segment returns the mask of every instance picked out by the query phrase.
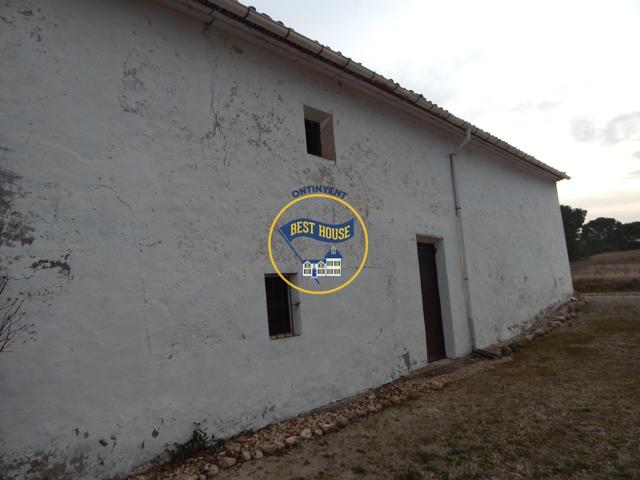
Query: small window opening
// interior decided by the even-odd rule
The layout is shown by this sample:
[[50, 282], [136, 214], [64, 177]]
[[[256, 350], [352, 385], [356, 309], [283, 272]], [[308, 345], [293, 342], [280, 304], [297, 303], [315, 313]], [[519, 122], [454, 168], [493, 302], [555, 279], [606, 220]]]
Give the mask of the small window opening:
[[307, 148], [307, 153], [318, 156], [322, 156], [321, 132], [320, 123], [310, 120], [305, 119], [305, 128]]
[[[265, 277], [265, 283], [267, 306], [267, 311], [269, 335], [271, 339], [277, 339], [289, 337], [299, 334], [296, 327], [299, 303], [296, 296], [288, 284], [287, 284], [276, 274], [267, 274]], [[293, 282], [295, 274], [284, 274], [288, 280]]]
[[332, 115], [304, 105], [305, 130], [307, 153], [335, 161], [336, 157]]

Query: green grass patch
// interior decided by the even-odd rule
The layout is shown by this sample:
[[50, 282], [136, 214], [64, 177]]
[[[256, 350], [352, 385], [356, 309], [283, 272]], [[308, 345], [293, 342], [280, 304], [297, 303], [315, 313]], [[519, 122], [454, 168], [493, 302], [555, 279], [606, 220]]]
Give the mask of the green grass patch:
[[442, 480], [446, 480], [450, 478], [448, 472], [434, 465], [429, 464], [423, 466], [423, 470], [438, 476], [438, 478]]
[[598, 350], [594, 348], [580, 345], [570, 345], [565, 348], [564, 353], [572, 357], [582, 358], [591, 357], [598, 354]]
[[430, 451], [421, 451], [417, 453], [417, 457], [419, 461], [425, 464], [428, 464], [433, 462], [441, 458], [441, 455], [437, 453]]
[[399, 475], [398, 480], [423, 480], [424, 476], [418, 471], [414, 469], [410, 469]]
[[591, 322], [589, 330], [596, 335], [609, 335], [621, 333], [625, 333], [640, 332], [640, 318], [620, 317], [613, 317]]
[[455, 480], [479, 480], [481, 479], [481, 475], [477, 473], [471, 472], [464, 472], [460, 474], [458, 474], [455, 478]]

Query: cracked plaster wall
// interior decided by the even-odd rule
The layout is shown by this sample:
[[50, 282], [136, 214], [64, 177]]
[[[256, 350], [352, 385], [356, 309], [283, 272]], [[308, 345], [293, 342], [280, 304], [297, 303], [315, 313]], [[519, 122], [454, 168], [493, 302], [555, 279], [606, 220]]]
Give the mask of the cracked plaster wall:
[[[147, 1], [5, 1], [0, 8], [0, 83], [0, 164], [3, 226], [0, 258], [10, 280], [10, 295], [25, 296], [24, 308], [31, 329], [0, 357], [1, 396], [0, 465], [9, 478], [101, 478], [124, 473], [151, 460], [175, 442], [187, 440], [195, 422], [204, 422], [210, 432], [223, 437], [294, 415], [391, 380], [427, 363], [416, 250], [416, 234], [440, 235], [444, 239], [437, 252], [448, 355], [464, 355], [469, 349], [447, 153], [456, 140], [366, 94], [250, 42]], [[482, 344], [508, 336], [542, 309], [567, 297], [571, 289], [554, 184], [473, 147], [460, 154], [462, 203], [470, 210], [465, 228], [470, 257], [472, 294]], [[328, 300], [302, 296], [303, 335], [281, 341], [268, 340], [263, 275], [271, 271], [264, 238], [272, 218], [295, 188], [315, 183], [330, 184], [347, 191], [351, 202], [365, 217], [371, 238], [370, 257], [360, 279]], [[337, 164], [305, 154], [303, 104], [334, 114]]]

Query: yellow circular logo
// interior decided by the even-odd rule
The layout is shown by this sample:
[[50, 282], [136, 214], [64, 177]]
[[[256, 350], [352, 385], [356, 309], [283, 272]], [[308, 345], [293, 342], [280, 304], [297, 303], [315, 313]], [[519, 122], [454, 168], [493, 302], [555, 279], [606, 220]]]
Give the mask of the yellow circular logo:
[[[314, 193], [295, 198], [284, 206], [278, 213], [271, 224], [268, 235], [268, 251], [270, 261], [275, 271], [282, 280], [292, 288], [300, 292], [316, 295], [324, 295], [337, 292], [343, 289], [355, 280], [361, 272], [364, 267], [368, 254], [368, 232], [365, 224], [362, 218], [353, 206], [343, 199], [332, 195], [321, 193]], [[364, 237], [364, 253], [360, 263], [354, 274], [344, 282], [336, 287], [324, 290], [312, 290], [301, 287], [290, 282], [280, 270], [274, 258], [272, 248], [272, 239], [274, 231], [279, 220], [288, 209], [299, 202], [315, 198], [322, 198], [331, 200], [340, 203], [351, 211], [357, 219], [361, 226]]]

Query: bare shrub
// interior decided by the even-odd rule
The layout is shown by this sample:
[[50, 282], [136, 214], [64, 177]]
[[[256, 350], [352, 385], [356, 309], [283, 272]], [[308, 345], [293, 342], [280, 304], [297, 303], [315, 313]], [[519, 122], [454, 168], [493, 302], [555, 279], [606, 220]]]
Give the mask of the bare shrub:
[[23, 323], [23, 318], [25, 314], [21, 309], [24, 299], [17, 297], [14, 298], [10, 297], [5, 298], [4, 293], [8, 283], [8, 276], [4, 275], [0, 277], [0, 352], [5, 351], [18, 333], [27, 328], [27, 325]]

